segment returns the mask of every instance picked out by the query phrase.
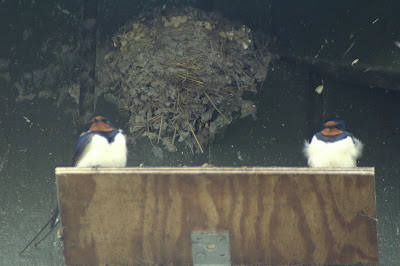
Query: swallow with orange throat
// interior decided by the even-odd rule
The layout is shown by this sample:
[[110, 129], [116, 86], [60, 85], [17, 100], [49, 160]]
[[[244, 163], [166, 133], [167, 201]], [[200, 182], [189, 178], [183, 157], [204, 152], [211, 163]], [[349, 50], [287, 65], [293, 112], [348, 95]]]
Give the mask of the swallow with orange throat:
[[[91, 120], [89, 130], [81, 134], [75, 145], [74, 152], [72, 159], [72, 164], [74, 167], [89, 168], [100, 168], [104, 167], [109, 168], [113, 168], [126, 167], [128, 152], [126, 137], [121, 129], [117, 129], [108, 117], [100, 116], [96, 116]], [[46, 235], [34, 244], [36, 246], [46, 238], [57, 225], [60, 221], [58, 218], [59, 210], [58, 205], [53, 211], [49, 220], [38, 233], [20, 253], [20, 255], [36, 240], [47, 227], [50, 228]]]
[[324, 121], [324, 126], [322, 130], [314, 135], [309, 142], [305, 141], [303, 150], [309, 167], [357, 167], [357, 161], [361, 156], [363, 148], [363, 143], [346, 130], [345, 122], [341, 119], [335, 118]]

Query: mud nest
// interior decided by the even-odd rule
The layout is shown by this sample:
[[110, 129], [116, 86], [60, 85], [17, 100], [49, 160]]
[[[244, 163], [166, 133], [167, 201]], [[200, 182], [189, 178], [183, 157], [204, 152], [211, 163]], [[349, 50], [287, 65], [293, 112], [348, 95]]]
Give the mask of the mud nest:
[[243, 99], [243, 93], [247, 91], [256, 93], [256, 83], [262, 83], [266, 77], [271, 55], [268, 50], [268, 38], [253, 33], [248, 27], [234, 23], [215, 13], [210, 13], [194, 8], [159, 8], [146, 13], [122, 27], [112, 38], [104, 54], [102, 65], [97, 67], [100, 92], [104, 94], [106, 100], [117, 103], [120, 109], [129, 111], [131, 115], [127, 125], [131, 138], [146, 137], [152, 144], [163, 143], [169, 151], [176, 151], [175, 143], [184, 142], [195, 152], [203, 152], [211, 136], [220, 128], [232, 122], [236, 114], [240, 117], [255, 115], [256, 107], [252, 101]]

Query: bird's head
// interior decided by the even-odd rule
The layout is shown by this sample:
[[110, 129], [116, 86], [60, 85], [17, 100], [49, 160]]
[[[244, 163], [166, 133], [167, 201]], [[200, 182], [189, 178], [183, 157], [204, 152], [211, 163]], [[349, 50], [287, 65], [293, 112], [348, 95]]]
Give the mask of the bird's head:
[[345, 123], [342, 119], [334, 118], [333, 119], [329, 119], [324, 122], [324, 128], [321, 132], [323, 135], [328, 136], [335, 136], [340, 134], [344, 132], [342, 131], [346, 131], [345, 124]]
[[106, 117], [102, 116], [97, 116], [93, 118], [90, 123], [90, 131], [107, 132], [113, 131], [115, 128], [111, 121], [111, 120]]

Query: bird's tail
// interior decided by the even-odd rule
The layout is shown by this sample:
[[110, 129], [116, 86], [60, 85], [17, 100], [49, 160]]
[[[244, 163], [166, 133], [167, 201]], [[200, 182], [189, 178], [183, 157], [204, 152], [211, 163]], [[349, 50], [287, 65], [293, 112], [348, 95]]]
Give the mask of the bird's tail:
[[50, 229], [48, 233], [42, 238], [37, 242], [33, 245], [36, 246], [46, 238], [53, 230], [59, 222], [59, 220], [57, 219], [59, 212], [58, 204], [57, 206], [52, 212], [52, 214], [50, 218], [47, 222], [35, 236], [27, 245], [19, 254], [20, 255], [35, 241], [46, 228], [50, 225]]

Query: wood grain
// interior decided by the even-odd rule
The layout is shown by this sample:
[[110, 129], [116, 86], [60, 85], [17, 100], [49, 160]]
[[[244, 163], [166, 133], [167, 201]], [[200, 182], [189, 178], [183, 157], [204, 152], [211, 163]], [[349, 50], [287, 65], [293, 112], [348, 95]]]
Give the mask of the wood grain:
[[59, 202], [63, 230], [64, 252], [67, 264], [138, 264], [157, 263], [192, 264], [191, 241], [191, 232], [215, 232], [228, 231], [230, 235], [231, 259], [233, 264], [286, 264], [290, 263], [321, 264], [378, 263], [374, 175], [373, 168], [364, 168], [344, 170], [328, 169], [316, 171], [302, 168], [162, 168], [151, 169], [135, 168], [98, 170], [69, 168], [58, 168], [56, 172]]

